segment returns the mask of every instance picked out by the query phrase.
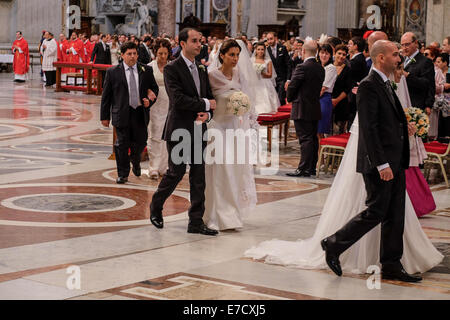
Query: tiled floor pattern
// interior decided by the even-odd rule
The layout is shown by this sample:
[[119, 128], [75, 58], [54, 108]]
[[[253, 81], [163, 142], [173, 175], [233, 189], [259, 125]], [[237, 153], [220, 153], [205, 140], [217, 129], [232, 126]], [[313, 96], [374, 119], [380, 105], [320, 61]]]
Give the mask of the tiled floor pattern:
[[[144, 176], [138, 178], [131, 175], [127, 185], [116, 185], [115, 162], [107, 159], [111, 153], [112, 130], [101, 127], [99, 120], [99, 97], [73, 93], [55, 93], [53, 89], [45, 89], [36, 78], [24, 84], [14, 84], [9, 74], [0, 74], [0, 299], [188, 299], [250, 300], [281, 299], [308, 300], [329, 299], [450, 299], [450, 191], [437, 180], [432, 187], [438, 209], [420, 220], [425, 231], [435, 245], [446, 257], [442, 264], [425, 274], [423, 283], [413, 285], [383, 280], [380, 291], [367, 288], [367, 275], [346, 274], [340, 279], [327, 270], [299, 270], [243, 259], [243, 251], [262, 241], [274, 238], [293, 240], [312, 236], [333, 179], [333, 175], [321, 175], [320, 179], [289, 179], [283, 173], [295, 168], [298, 162], [299, 147], [294, 137], [290, 137], [287, 148], [280, 148], [280, 168], [277, 174], [270, 176], [257, 175], [258, 206], [246, 220], [243, 230], [222, 233], [213, 238], [186, 233], [189, 186], [186, 176], [167, 203], [164, 211], [166, 227], [158, 231], [150, 224], [148, 206], [158, 183]], [[72, 286], [79, 280], [80, 288]]]

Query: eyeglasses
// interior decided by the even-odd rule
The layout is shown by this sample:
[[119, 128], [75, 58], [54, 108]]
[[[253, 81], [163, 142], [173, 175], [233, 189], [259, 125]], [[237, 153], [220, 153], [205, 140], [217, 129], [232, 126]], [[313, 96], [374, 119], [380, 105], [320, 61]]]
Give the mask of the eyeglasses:
[[408, 47], [414, 42], [407, 42], [409, 43], [404, 43], [400, 45], [403, 47]]

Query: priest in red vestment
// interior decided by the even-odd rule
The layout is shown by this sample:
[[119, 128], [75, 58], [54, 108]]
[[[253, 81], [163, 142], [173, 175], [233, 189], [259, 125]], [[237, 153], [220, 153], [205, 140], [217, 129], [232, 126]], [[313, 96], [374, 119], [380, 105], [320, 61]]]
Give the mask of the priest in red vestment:
[[12, 51], [14, 55], [13, 66], [15, 77], [14, 82], [24, 82], [26, 79], [26, 74], [28, 73], [30, 64], [29, 50], [27, 41], [22, 37], [22, 32], [18, 31], [16, 34], [16, 39], [12, 46]]
[[[84, 51], [84, 45], [82, 40], [78, 38], [77, 32], [73, 32], [69, 44], [68, 48], [66, 52], [68, 56], [68, 62], [73, 63], [83, 63], [85, 54]], [[71, 68], [70, 67], [69, 72], [76, 72], [76, 68]]]
[[[58, 46], [58, 62], [68, 62], [68, 57], [67, 53], [66, 53], [69, 48], [69, 43], [64, 34], [60, 34], [59, 37], [59, 41], [57, 42]], [[68, 70], [70, 69], [66, 68], [61, 68], [61, 79], [62, 81], [66, 81], [66, 75], [69, 71]]]

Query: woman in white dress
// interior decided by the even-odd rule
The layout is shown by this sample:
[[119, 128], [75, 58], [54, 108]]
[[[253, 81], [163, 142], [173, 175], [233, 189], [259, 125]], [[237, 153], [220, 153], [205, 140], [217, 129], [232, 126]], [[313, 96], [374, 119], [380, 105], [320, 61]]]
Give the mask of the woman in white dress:
[[258, 87], [258, 100], [256, 101], [255, 108], [257, 113], [268, 113], [277, 111], [280, 103], [275, 87], [276, 72], [275, 71], [271, 60], [264, 43], [257, 43], [253, 52], [251, 60], [252, 60], [254, 68], [260, 83]]
[[[356, 172], [358, 137], [358, 117], [356, 117], [350, 131], [351, 135], [345, 151], [343, 159], [332, 185], [314, 234], [310, 239], [294, 241], [271, 240], [264, 242], [246, 251], [244, 256], [256, 259], [264, 259], [268, 263], [307, 269], [326, 269], [325, 254], [320, 245], [321, 240], [336, 232], [350, 220], [365, 209], [366, 193], [362, 175]], [[403, 239], [404, 251], [401, 262], [405, 270], [410, 274], [426, 272], [443, 261], [443, 255], [437, 251], [422, 229], [409, 196], [406, 192], [405, 211], [405, 221]], [[374, 265], [380, 266], [379, 259], [381, 228], [379, 224], [339, 257], [343, 271], [360, 274], [366, 273], [369, 266]], [[397, 90], [402, 105], [407, 105], [407, 101], [401, 101], [408, 96], [407, 92], [406, 81], [401, 81]]]
[[170, 42], [166, 39], [158, 39], [155, 44], [154, 49], [156, 52], [156, 59], [149, 63], [148, 65], [152, 67], [154, 76], [159, 88], [159, 94], [156, 102], [150, 109], [149, 135], [147, 147], [149, 159], [149, 175], [150, 179], [156, 180], [165, 173], [168, 167], [168, 157], [166, 145], [166, 142], [162, 140], [163, 131], [169, 108], [169, 101], [164, 83], [164, 79], [163, 70], [167, 63], [171, 53], [171, 47]]
[[[213, 144], [209, 144], [206, 150], [207, 158], [205, 169], [206, 190], [205, 195], [205, 211], [204, 220], [208, 227], [215, 230], [229, 230], [243, 227], [243, 218], [247, 216], [256, 205], [257, 201], [256, 189], [252, 164], [248, 161], [251, 145], [230, 143], [226, 138], [226, 133], [229, 129], [234, 134], [239, 129], [245, 130], [258, 128], [257, 117], [252, 104], [256, 95], [254, 88], [255, 80], [249, 77], [251, 66], [250, 57], [246, 54], [240, 54], [244, 45], [241, 41], [227, 40], [223, 44], [214, 59], [215, 63], [208, 68], [211, 88], [217, 104], [213, 117], [208, 126], [209, 139], [217, 143], [217, 136], [223, 137], [222, 156], [216, 149], [213, 155], [210, 148]], [[244, 92], [250, 99], [251, 110], [240, 117], [227, 112], [227, 105], [231, 95], [236, 92]], [[236, 161], [236, 155], [244, 150], [247, 161], [242, 164]], [[234, 152], [234, 160], [230, 164], [225, 157]], [[215, 162], [208, 161], [208, 153], [215, 157]]]
[[107, 45], [110, 45], [111, 63], [114, 66], [119, 64], [119, 59], [120, 53], [119, 55], [120, 48], [117, 35], [114, 35], [111, 40], [112, 40], [110, 44]]

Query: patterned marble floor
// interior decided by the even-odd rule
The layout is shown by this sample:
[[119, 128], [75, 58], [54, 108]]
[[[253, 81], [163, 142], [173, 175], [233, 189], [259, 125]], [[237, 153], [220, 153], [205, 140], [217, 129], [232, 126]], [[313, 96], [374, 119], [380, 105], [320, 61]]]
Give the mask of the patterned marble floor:
[[422, 284], [408, 285], [392, 281], [383, 281], [380, 290], [370, 290], [367, 286], [368, 275], [359, 276], [348, 274], [339, 279], [327, 270], [301, 270], [265, 264], [243, 258], [244, 251], [259, 242], [274, 238], [293, 240], [312, 236], [334, 176], [326, 175], [318, 179], [289, 179], [283, 174], [294, 167], [298, 160], [298, 143], [290, 138], [287, 148], [280, 149], [280, 171], [273, 176], [256, 176], [259, 205], [246, 220], [243, 230], [223, 233], [213, 238], [187, 233], [187, 209], [189, 205], [189, 182], [184, 179], [166, 205], [165, 216], [166, 228], [157, 231], [149, 222], [149, 203], [157, 184], [144, 175], [138, 178], [131, 175], [129, 184], [116, 185], [115, 162], [107, 159], [111, 152], [112, 130], [102, 128], [99, 122], [99, 97], [73, 93], [55, 93], [53, 89], [45, 89], [37, 78], [24, 84], [13, 84], [10, 74], [0, 73], [0, 299], [75, 299], [79, 300], [142, 299], [158, 300], [173, 299], [265, 300], [378, 299], [450, 299], [450, 191], [441, 184], [433, 184], [432, 188], [438, 209], [419, 221], [435, 245], [446, 257], [442, 264], [425, 274]]

